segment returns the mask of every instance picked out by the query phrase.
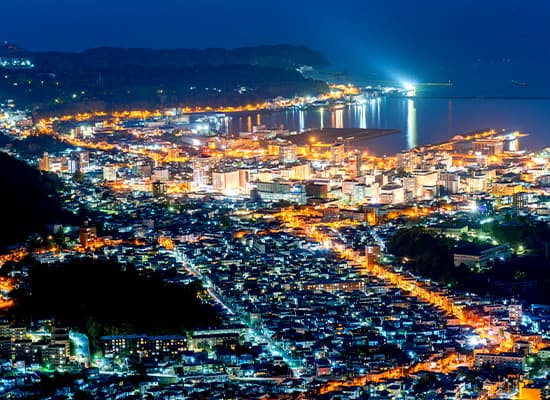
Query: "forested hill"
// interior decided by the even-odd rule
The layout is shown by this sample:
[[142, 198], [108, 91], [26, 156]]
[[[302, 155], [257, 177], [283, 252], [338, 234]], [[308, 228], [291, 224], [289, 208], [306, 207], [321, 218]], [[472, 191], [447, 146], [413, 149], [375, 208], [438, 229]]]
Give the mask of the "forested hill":
[[207, 49], [203, 50], [185, 49], [163, 50], [111, 48], [97, 48], [78, 53], [50, 52], [32, 52], [16, 49], [4, 50], [0, 56], [26, 58], [32, 61], [34, 68], [0, 68], [0, 98], [13, 98], [18, 105], [31, 107], [38, 116], [54, 115], [66, 112], [108, 111], [132, 108], [157, 108], [179, 106], [236, 106], [260, 102], [280, 96], [315, 95], [329, 90], [325, 82], [305, 78], [295, 69], [301, 66], [320, 66], [326, 64], [326, 58], [318, 52], [305, 47], [281, 45], [252, 47], [228, 50], [224, 49]]
[[28, 266], [27, 285], [10, 293], [17, 306], [9, 312], [19, 321], [28, 321], [51, 317], [88, 334], [97, 349], [99, 337], [104, 335], [145, 333], [154, 334], [179, 334], [188, 329], [211, 327], [219, 325], [220, 316], [212, 305], [203, 303], [200, 298], [204, 296], [204, 290], [200, 283], [196, 282], [183, 286], [166, 285], [158, 274], [147, 277], [139, 275], [131, 265], [124, 266], [112, 261], [101, 261], [85, 258], [51, 265], [32, 263]]
[[305, 65], [316, 67], [325, 65], [327, 61], [325, 57], [317, 51], [302, 46], [284, 45], [274, 45], [272, 46], [261, 46], [230, 49], [213, 48], [209, 49], [168, 49], [164, 50], [131, 48], [103, 47], [90, 49], [80, 53], [50, 52], [31, 52], [21, 51], [20, 55], [27, 56], [39, 67], [59, 71], [79, 70], [83, 68], [92, 69], [107, 67], [139, 66], [162, 67], [186, 67], [209, 66], [252, 65], [286, 69], [293, 69]]
[[7, 246], [23, 241], [33, 232], [44, 232], [47, 224], [60, 223], [66, 222], [69, 216], [62, 211], [56, 190], [60, 184], [54, 176], [42, 173], [30, 167], [25, 163], [14, 158], [0, 151], [0, 186], [2, 190], [2, 206], [0, 210], [0, 218], [2, 222], [0, 232], [0, 249]]

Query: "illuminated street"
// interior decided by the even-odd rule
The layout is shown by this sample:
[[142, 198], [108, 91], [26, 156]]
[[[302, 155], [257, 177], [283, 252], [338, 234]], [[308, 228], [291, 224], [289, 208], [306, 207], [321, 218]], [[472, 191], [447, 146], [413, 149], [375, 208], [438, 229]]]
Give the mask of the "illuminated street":
[[549, 4], [429, 2], [258, 2], [213, 0], [209, 2], [63, 2], [29, 0], [2, 4], [0, 52], [0, 185], [3, 195], [0, 236], [0, 399], [99, 400], [139, 399], [386, 400], [550, 400], [550, 128], [547, 39], [550, 35]]

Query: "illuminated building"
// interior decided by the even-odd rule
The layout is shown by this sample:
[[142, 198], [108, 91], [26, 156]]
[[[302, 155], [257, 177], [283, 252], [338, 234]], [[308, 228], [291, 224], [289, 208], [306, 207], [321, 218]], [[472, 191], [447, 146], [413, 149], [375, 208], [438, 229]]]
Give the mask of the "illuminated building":
[[530, 382], [526, 384], [522, 382], [520, 385], [519, 398], [523, 400], [541, 400], [550, 398], [550, 386], [546, 380], [541, 382]]
[[193, 162], [193, 190], [203, 188], [212, 184], [212, 174], [213, 160], [210, 158], [196, 158]]
[[117, 179], [117, 167], [107, 165], [103, 167], [103, 179], [106, 181], [116, 181]]
[[422, 196], [422, 187], [417, 187], [417, 181], [415, 177], [409, 176], [407, 176], [402, 178], [402, 185], [403, 185], [407, 201], [410, 201], [414, 199], [419, 198]]
[[19, 339], [12, 341], [12, 349], [11, 351], [13, 360], [23, 360], [27, 362], [31, 362], [36, 360], [33, 360], [32, 341], [31, 339], [26, 338], [24, 339]]
[[321, 359], [315, 360], [315, 372], [317, 376], [326, 376], [331, 375], [331, 364], [329, 360], [322, 358], [324, 359]]
[[1, 335], [3, 336], [0, 336], [0, 357], [7, 359], [11, 359], [12, 344], [12, 340], [11, 337], [5, 335]]
[[158, 168], [154, 168], [151, 178], [154, 181], [168, 181], [170, 178], [170, 174], [168, 169], [166, 168], [156, 167]]
[[459, 179], [458, 174], [454, 173], [444, 172], [440, 172], [439, 177], [438, 183], [442, 188], [445, 194], [453, 194], [458, 192], [459, 188]]
[[241, 190], [245, 191], [247, 187], [249, 180], [250, 175], [250, 171], [247, 169], [239, 169], [239, 186]]
[[72, 152], [70, 158], [71, 165], [69, 167], [69, 172], [73, 173], [78, 171], [81, 172], [86, 172], [89, 170], [90, 162], [89, 151], [79, 151], [77, 152]]
[[152, 165], [148, 162], [142, 161], [140, 161], [135, 164], [133, 169], [134, 169], [135, 174], [139, 177], [144, 177], [148, 178], [151, 176], [152, 172]]
[[120, 355], [137, 355], [141, 357], [150, 357], [157, 358], [167, 356], [175, 357], [179, 356], [187, 350], [186, 336], [177, 335], [152, 336], [135, 334], [135, 335], [102, 336], [100, 340], [103, 346], [104, 354], [109, 356]]
[[66, 173], [69, 171], [69, 167], [67, 157], [61, 156], [59, 157], [49, 157], [49, 159], [48, 163], [49, 169], [48, 171], [53, 172], [57, 172]]
[[398, 153], [397, 156], [396, 165], [398, 169], [401, 169], [406, 172], [412, 172], [421, 162], [422, 157], [413, 150], [408, 150]]
[[39, 161], [39, 169], [43, 171], [49, 171], [50, 169], [50, 163], [49, 156], [48, 152], [44, 152], [43, 156]]
[[80, 159], [78, 153], [72, 152], [69, 158], [68, 159], [68, 172], [73, 174], [77, 172], [81, 172], [80, 165]]
[[48, 357], [52, 365], [61, 365], [65, 364], [70, 354], [69, 329], [65, 327], [53, 327], [52, 329]]
[[84, 225], [80, 227], [80, 241], [81, 245], [85, 248], [92, 246], [96, 243], [97, 239], [97, 231], [96, 227], [92, 226], [89, 226], [89, 222], [85, 220]]
[[515, 212], [519, 213], [524, 210], [527, 205], [527, 193], [523, 192], [517, 192], [512, 195], [512, 206]]
[[351, 181], [347, 180], [342, 182], [342, 194], [349, 196], [349, 200], [354, 203], [359, 203], [363, 202], [364, 198], [365, 198], [366, 186], [356, 181]]
[[151, 183], [152, 189], [152, 193], [154, 197], [160, 197], [165, 195], [167, 190], [166, 185], [166, 183], [159, 181], [155, 181]]
[[545, 347], [541, 349], [537, 353], [540, 358], [548, 360], [549, 358], [550, 360], [550, 347]]
[[525, 369], [525, 355], [520, 353], [502, 352], [504, 353], [478, 353], [475, 355], [474, 364], [475, 367], [480, 367], [485, 364], [493, 365], [496, 367], [500, 367], [513, 368], [522, 371]]
[[454, 265], [457, 266], [463, 264], [469, 267], [474, 267], [478, 269], [482, 269], [487, 267], [491, 264], [494, 264], [496, 260], [506, 261], [511, 258], [510, 248], [508, 244], [501, 244], [501, 245], [484, 248], [477, 247], [473, 245], [463, 246], [456, 249], [453, 252]]
[[344, 143], [336, 143], [330, 147], [331, 157], [332, 164], [337, 165], [341, 165], [344, 163], [345, 155], [345, 147]]
[[279, 145], [279, 161], [283, 164], [292, 163], [296, 161], [296, 145], [292, 143], [289, 142], [284, 144]]
[[508, 308], [508, 315], [510, 323], [512, 326], [516, 326], [520, 324], [521, 324], [523, 312], [522, 314], [522, 304], [518, 303], [514, 298], [509, 305]]
[[499, 139], [477, 139], [472, 142], [472, 151], [475, 153], [479, 152], [483, 155], [499, 155], [503, 153], [504, 147], [504, 141]]
[[377, 263], [379, 260], [382, 253], [380, 246], [375, 244], [370, 244], [365, 247], [366, 259], [368, 263]]
[[306, 184], [306, 193], [308, 197], [319, 198], [326, 198], [328, 195], [328, 185], [326, 184], [322, 184], [311, 182], [310, 182]]
[[417, 187], [428, 186], [433, 186], [437, 185], [438, 175], [437, 171], [420, 170], [416, 170], [411, 174], [415, 177], [416, 181], [416, 185]]
[[404, 189], [402, 185], [394, 184], [388, 184], [380, 187], [379, 198], [381, 204], [402, 204], [405, 200], [405, 194]]
[[240, 337], [242, 332], [241, 329], [236, 329], [229, 328], [225, 329], [205, 330], [195, 330], [189, 338], [189, 349], [202, 350], [208, 348], [212, 348], [218, 345], [234, 343], [238, 343]]
[[310, 163], [300, 163], [302, 164], [297, 164], [292, 166], [291, 169], [292, 170], [291, 179], [300, 180], [306, 180], [310, 178], [311, 176], [311, 167]]
[[487, 190], [487, 181], [485, 177], [486, 176], [481, 175], [479, 176], [468, 176], [465, 180], [465, 191], [469, 193], [473, 193], [486, 192]]
[[256, 182], [256, 188], [261, 199], [265, 201], [275, 201], [284, 200], [297, 203], [298, 204], [306, 204], [306, 194], [305, 185], [297, 183], [271, 182]]
[[361, 174], [362, 162], [362, 156], [361, 152], [357, 151], [356, 151], [349, 157], [348, 162], [348, 173], [352, 179], [360, 175]]
[[405, 192], [408, 196], [407, 200], [418, 199], [430, 199], [434, 197], [438, 183], [438, 175], [437, 171], [419, 170], [412, 171], [412, 176], [402, 178], [402, 184], [404, 188]]
[[459, 238], [463, 235], [468, 234], [468, 225], [464, 224], [439, 224], [435, 225], [432, 225], [426, 228], [428, 230], [435, 233], [447, 236], [448, 237]]
[[346, 280], [344, 281], [334, 281], [320, 282], [306, 283], [302, 285], [301, 289], [315, 292], [320, 293], [324, 292], [333, 293], [337, 291], [349, 292], [358, 291], [363, 291], [365, 287], [365, 282], [362, 280]]
[[266, 180], [269, 181], [278, 177], [281, 178], [291, 180], [308, 180], [311, 176], [311, 167], [309, 163], [301, 163], [284, 167], [277, 170], [271, 170], [271, 174], [270, 179]]
[[523, 190], [523, 186], [519, 183], [499, 182], [494, 182], [491, 187], [491, 193], [498, 197], [503, 196], [512, 196], [517, 193], [521, 192]]
[[212, 185], [215, 190], [221, 193], [235, 192], [239, 190], [241, 186], [241, 174], [239, 170], [235, 170], [231, 171], [212, 171]]
[[259, 170], [255, 171], [250, 171], [249, 177], [249, 181], [270, 182], [271, 182], [272, 178], [272, 170]]
[[79, 126], [74, 129], [74, 133], [75, 137], [81, 137], [85, 139], [93, 137], [95, 131], [94, 127], [86, 125], [84, 126]]

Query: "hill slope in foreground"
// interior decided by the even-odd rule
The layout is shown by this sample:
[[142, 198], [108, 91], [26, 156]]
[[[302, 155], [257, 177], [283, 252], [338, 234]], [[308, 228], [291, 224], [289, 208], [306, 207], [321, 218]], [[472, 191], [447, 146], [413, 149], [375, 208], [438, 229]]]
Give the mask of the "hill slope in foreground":
[[55, 177], [32, 168], [25, 163], [10, 156], [0, 151], [0, 188], [2, 188], [2, 207], [0, 207], [0, 221], [2, 221], [2, 229], [0, 229], [0, 248], [25, 240], [31, 233], [44, 231], [47, 224], [60, 223], [65, 222], [69, 216], [62, 211], [56, 189], [61, 185]]
[[196, 282], [183, 286], [167, 286], [159, 276], [141, 276], [130, 266], [123, 266], [111, 261], [101, 261], [90, 259], [78, 259], [62, 264], [45, 265], [41, 264], [29, 265], [28, 287], [14, 290], [11, 294], [16, 304], [11, 312], [18, 321], [28, 321], [53, 317], [57, 320], [88, 334], [94, 345], [98, 345], [98, 340], [102, 335], [143, 333], [156, 334], [172, 334], [199, 327], [217, 326], [220, 322], [219, 316], [212, 305], [202, 303], [198, 296], [204, 291], [200, 283]]

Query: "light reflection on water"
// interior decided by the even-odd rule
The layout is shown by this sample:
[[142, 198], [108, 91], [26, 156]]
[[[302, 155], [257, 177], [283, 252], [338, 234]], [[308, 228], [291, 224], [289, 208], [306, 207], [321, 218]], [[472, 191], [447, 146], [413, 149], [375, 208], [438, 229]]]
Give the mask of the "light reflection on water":
[[415, 104], [413, 99], [408, 99], [407, 102], [407, 147], [410, 149], [418, 146], [418, 139], [417, 122], [416, 109]]
[[378, 154], [392, 154], [419, 145], [444, 141], [457, 134], [485, 128], [507, 128], [529, 133], [529, 137], [522, 139], [520, 146], [524, 148], [539, 148], [550, 144], [550, 100], [493, 100], [473, 99], [380, 98], [370, 100], [363, 104], [347, 105], [343, 108], [335, 110], [329, 107], [310, 108], [305, 110], [290, 109], [283, 111], [248, 114], [234, 114], [228, 124], [229, 131], [234, 134], [243, 131], [252, 129], [252, 118], [248, 115], [255, 115], [254, 123], [265, 125], [269, 128], [278, 128], [282, 126], [292, 131], [299, 131], [329, 127], [336, 128], [375, 128], [398, 129], [401, 133], [371, 140], [360, 143], [356, 142], [358, 147], [365, 147]]

